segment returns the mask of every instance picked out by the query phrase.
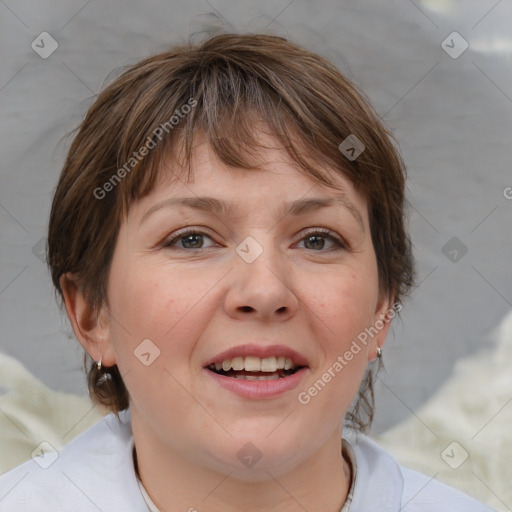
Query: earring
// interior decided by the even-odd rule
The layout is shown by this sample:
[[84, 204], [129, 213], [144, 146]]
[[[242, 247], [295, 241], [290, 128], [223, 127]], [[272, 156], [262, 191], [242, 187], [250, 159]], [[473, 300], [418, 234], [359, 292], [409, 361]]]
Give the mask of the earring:
[[100, 371], [102, 367], [102, 357], [100, 357], [100, 359], [97, 363], [97, 370]]
[[382, 350], [378, 345], [377, 348], [376, 352], [377, 358], [382, 358]]

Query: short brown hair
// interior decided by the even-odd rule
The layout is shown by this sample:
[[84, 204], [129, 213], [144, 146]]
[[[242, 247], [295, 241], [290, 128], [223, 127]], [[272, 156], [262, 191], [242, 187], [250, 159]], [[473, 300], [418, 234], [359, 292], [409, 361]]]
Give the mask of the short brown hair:
[[[333, 181], [325, 169], [335, 169], [351, 181], [367, 200], [372, 240], [377, 258], [380, 289], [400, 300], [413, 284], [413, 264], [409, 238], [404, 225], [404, 206], [405, 168], [391, 136], [367, 100], [337, 68], [325, 59], [277, 36], [262, 35], [219, 34], [199, 43], [172, 47], [168, 51], [147, 58], [129, 68], [102, 91], [89, 109], [72, 143], [55, 192], [50, 217], [48, 241], [48, 260], [53, 282], [62, 300], [59, 278], [66, 272], [78, 274], [81, 290], [92, 307], [107, 304], [107, 278], [120, 224], [132, 201], [142, 198], [152, 190], [166, 155], [179, 150], [190, 176], [193, 139], [199, 132], [205, 134], [218, 158], [228, 165], [249, 169], [254, 168], [257, 143], [254, 129], [255, 121], [263, 121], [302, 171], [324, 185], [333, 186]], [[129, 406], [128, 394], [116, 365], [100, 371], [86, 353], [84, 363], [88, 372], [89, 389], [93, 399], [117, 413]], [[347, 415], [350, 424], [364, 430], [369, 427], [373, 414], [372, 374], [368, 371], [354, 407]], [[338, 147], [350, 134], [364, 143], [364, 151], [355, 159], [349, 159]]]

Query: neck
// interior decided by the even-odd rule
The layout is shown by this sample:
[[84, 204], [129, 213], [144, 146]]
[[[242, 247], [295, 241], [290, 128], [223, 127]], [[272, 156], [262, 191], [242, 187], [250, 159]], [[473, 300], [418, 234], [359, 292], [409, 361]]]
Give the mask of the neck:
[[247, 512], [297, 512], [307, 510], [314, 510], [318, 512], [339, 512], [345, 502], [351, 485], [352, 473], [350, 463], [343, 455], [341, 436], [338, 429], [329, 439], [313, 456], [306, 460], [292, 471], [277, 477], [267, 470], [268, 480], [253, 482], [242, 481], [231, 476], [232, 472], [224, 473], [218, 472], [192, 462], [178, 453], [163, 448], [156, 440], [146, 437], [138, 439], [134, 428], [135, 444], [137, 448], [136, 457], [136, 471], [149, 495], [161, 512], [181, 512], [185, 510], [191, 512], [229, 512], [243, 510]]

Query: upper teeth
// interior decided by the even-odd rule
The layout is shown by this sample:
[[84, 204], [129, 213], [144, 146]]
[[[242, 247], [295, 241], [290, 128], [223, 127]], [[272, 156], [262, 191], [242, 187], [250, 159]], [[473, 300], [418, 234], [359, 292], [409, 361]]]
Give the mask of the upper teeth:
[[216, 362], [214, 365], [216, 370], [228, 371], [232, 369], [236, 371], [244, 370], [254, 372], [274, 372], [279, 369], [290, 370], [297, 368], [292, 359], [283, 357], [273, 357], [261, 358], [253, 356], [248, 356], [246, 357], [236, 357], [232, 359], [226, 359], [221, 362]]

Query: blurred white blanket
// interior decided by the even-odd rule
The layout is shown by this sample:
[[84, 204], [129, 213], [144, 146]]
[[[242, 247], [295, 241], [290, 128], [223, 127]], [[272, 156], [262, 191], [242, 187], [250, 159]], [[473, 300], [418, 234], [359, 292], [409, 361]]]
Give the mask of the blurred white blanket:
[[[508, 314], [498, 331], [496, 348], [492, 352], [480, 353], [460, 361], [455, 368], [452, 376], [432, 398], [410, 418], [375, 439], [398, 459], [402, 465], [415, 469], [462, 490], [499, 511], [507, 512], [512, 509], [512, 352], [512, 314]], [[39, 453], [46, 442], [58, 451], [73, 438], [97, 422], [107, 411], [91, 404], [89, 398], [53, 391], [36, 378], [16, 359], [0, 354], [0, 386], [9, 391], [0, 397], [0, 474]]]
[[0, 398], [0, 474], [29, 459], [40, 451], [39, 444], [45, 442], [59, 450], [72, 439], [98, 421], [107, 411], [93, 405], [88, 398], [77, 395], [53, 391], [36, 378], [16, 359], [0, 353], [0, 386], [4, 392]]
[[418, 470], [461, 490], [500, 511], [512, 511], [512, 313], [509, 313], [494, 334], [496, 349], [481, 352], [459, 361], [451, 377], [431, 399], [412, 416], [377, 438], [378, 443], [390, 451], [402, 465]]

